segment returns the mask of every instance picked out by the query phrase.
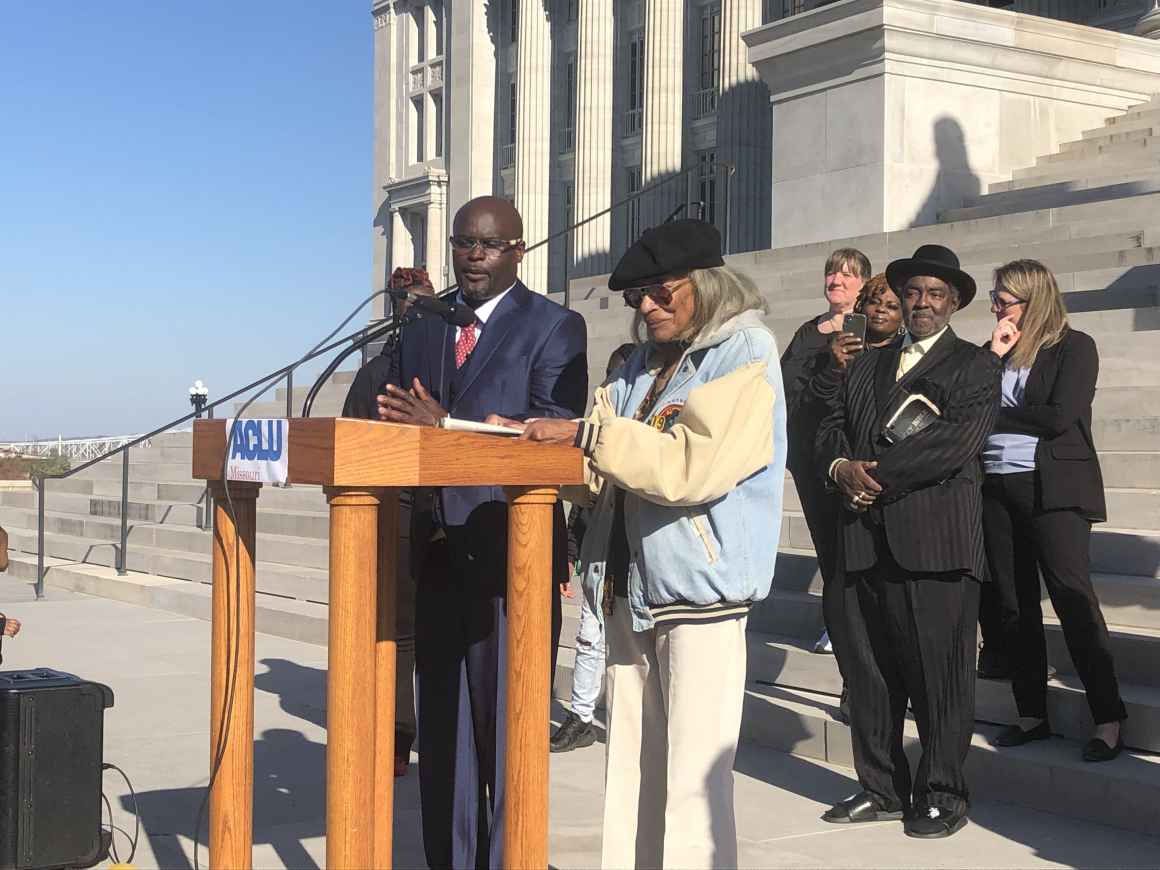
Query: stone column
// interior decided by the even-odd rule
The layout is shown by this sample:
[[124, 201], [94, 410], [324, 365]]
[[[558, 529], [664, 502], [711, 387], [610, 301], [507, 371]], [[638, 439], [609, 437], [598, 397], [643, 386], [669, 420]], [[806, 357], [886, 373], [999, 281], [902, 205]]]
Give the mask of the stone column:
[[1136, 35], [1152, 39], [1160, 39], [1160, 0], [1152, 0], [1150, 9], [1141, 18], [1137, 24], [1135, 30]]
[[[645, 0], [644, 108], [642, 146], [642, 183], [644, 187], [673, 176], [681, 170], [683, 157], [684, 54], [685, 0]], [[680, 203], [688, 200], [688, 179], [672, 182], [654, 193], [645, 196], [642, 201], [642, 229], [659, 224]]]
[[392, 223], [391, 242], [391, 269], [402, 267], [410, 267], [414, 265], [414, 252], [412, 235], [399, 209], [391, 208]]
[[448, 135], [444, 143], [445, 163], [449, 175], [448, 206], [453, 213], [472, 198], [493, 193], [494, 117], [497, 110], [495, 85], [496, 69], [496, 47], [488, 27], [488, 8], [497, 5], [493, 3], [473, 2], [451, 2], [445, 4], [445, 14], [450, 16], [450, 34], [444, 49], [444, 110], [449, 118]]
[[[612, 204], [614, 17], [612, 0], [580, 0], [577, 35], [577, 101], [576, 142], [574, 155], [575, 175], [575, 220], [579, 221], [605, 210]], [[606, 215], [576, 230], [574, 248], [577, 275], [602, 274], [610, 270], [611, 232], [611, 215]]]
[[[523, 219], [525, 240], [531, 245], [546, 239], [549, 229], [549, 176], [551, 152], [551, 111], [552, 43], [548, 18], [543, 0], [518, 0], [520, 4], [518, 23], [517, 69], [517, 115], [514, 202]], [[520, 277], [529, 288], [538, 293], [548, 293], [548, 246], [544, 245], [526, 256], [520, 269]]]
[[[373, 30], [374, 58], [372, 211], [372, 291], [385, 289], [389, 262], [391, 226], [385, 208], [386, 195], [383, 188], [391, 174], [391, 160], [392, 138], [395, 132], [392, 115], [396, 98], [392, 59], [393, 52], [394, 16], [392, 7], [389, 3], [375, 3], [373, 10]], [[382, 319], [386, 313], [386, 299], [378, 296], [372, 305], [372, 319]]]
[[770, 247], [770, 219], [771, 169], [769, 160], [772, 134], [772, 118], [769, 89], [749, 62], [741, 34], [762, 24], [762, 0], [724, 0], [722, 7], [722, 29], [721, 90], [718, 101], [717, 187], [719, 208], [725, 208], [717, 222], [730, 252]]
[[444, 273], [448, 244], [446, 236], [445, 217], [446, 183], [444, 179], [430, 178], [429, 199], [426, 210], [426, 268], [437, 293], [448, 285], [447, 277]]

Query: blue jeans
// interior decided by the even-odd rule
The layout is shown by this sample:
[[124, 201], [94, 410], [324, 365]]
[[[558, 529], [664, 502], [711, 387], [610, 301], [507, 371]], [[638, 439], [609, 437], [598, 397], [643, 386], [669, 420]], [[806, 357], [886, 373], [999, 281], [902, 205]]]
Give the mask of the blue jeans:
[[595, 706], [601, 690], [602, 679], [605, 668], [605, 648], [604, 627], [598, 614], [594, 612], [586, 596], [580, 594], [581, 608], [579, 628], [576, 640], [576, 650], [571, 700], [572, 712], [585, 723], [593, 720]]

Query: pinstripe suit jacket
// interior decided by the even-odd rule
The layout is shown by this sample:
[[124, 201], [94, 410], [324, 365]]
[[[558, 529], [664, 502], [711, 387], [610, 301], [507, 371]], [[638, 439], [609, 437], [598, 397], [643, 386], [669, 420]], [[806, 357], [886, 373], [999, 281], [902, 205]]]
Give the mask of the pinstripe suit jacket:
[[[867, 570], [879, 562], [881, 546], [889, 546], [890, 555], [905, 570], [920, 575], [962, 571], [981, 580], [986, 578], [981, 513], [981, 447], [993, 428], [999, 405], [1002, 363], [995, 354], [960, 339], [949, 328], [902, 379], [895, 382], [900, 347], [871, 349], [850, 363], [845, 380], [818, 432], [818, 467], [824, 471], [836, 457], [878, 461], [872, 473], [884, 489], [868, 513], [843, 512], [840, 519], [846, 571]], [[941, 419], [899, 443], [890, 446], [879, 437], [886, 421], [907, 394], [918, 392], [932, 400], [941, 410]]]

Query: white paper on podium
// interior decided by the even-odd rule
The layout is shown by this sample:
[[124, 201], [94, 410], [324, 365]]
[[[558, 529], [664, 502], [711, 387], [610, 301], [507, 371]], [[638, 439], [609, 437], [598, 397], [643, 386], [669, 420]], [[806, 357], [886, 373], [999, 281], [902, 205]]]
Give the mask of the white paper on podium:
[[461, 431], [504, 436], [509, 437], [517, 437], [521, 434], [521, 430], [505, 426], [453, 418], [448, 415], [440, 419], [439, 426], [450, 431]]

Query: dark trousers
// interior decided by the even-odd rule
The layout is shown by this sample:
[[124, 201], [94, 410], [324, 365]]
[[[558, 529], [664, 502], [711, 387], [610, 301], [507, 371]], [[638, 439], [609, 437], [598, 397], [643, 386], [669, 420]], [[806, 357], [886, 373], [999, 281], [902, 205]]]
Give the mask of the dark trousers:
[[[503, 867], [505, 719], [506, 703], [506, 565], [500, 560], [468, 560], [446, 541], [438, 541], [428, 548], [416, 597], [416, 656], [420, 795], [425, 853], [429, 867], [462, 869]], [[559, 593], [553, 588], [551, 668], [554, 675], [561, 620]]]
[[982, 622], [1011, 658], [1013, 669], [1013, 691], [1020, 716], [1047, 718], [1047, 652], [1041, 605], [1040, 572], [1060, 623], [1071, 658], [1084, 685], [1093, 718], [1096, 724], [1126, 719], [1126, 711], [1119, 694], [1108, 631], [1091, 582], [1089, 563], [1090, 522], [1073, 510], [1043, 511], [1037, 507], [1036, 471], [986, 476], [983, 488], [983, 515], [987, 556], [992, 582], [986, 592], [988, 616]]
[[[969, 797], [963, 767], [973, 731], [975, 678], [975, 627], [978, 609], [979, 582], [965, 575], [917, 576], [898, 567], [883, 543], [878, 567], [841, 580], [840, 617], [843, 627], [838, 637], [850, 698], [850, 721], [855, 765], [861, 787], [875, 796], [886, 809], [934, 806], [954, 811], [966, 811]], [[909, 701], [918, 729], [923, 751], [913, 777], [903, 749], [903, 728]]]
[[[819, 570], [823, 581], [823, 618], [832, 643], [841, 626], [837, 616], [839, 605], [837, 600], [841, 594], [839, 586], [832, 581], [836, 572], [838, 552], [838, 525], [840, 508], [837, 494], [826, 490], [824, 483], [813, 474], [804, 472], [794, 474], [794, 482], [817, 557]], [[835, 656], [840, 672], [844, 674], [837, 644], [835, 647]]]

